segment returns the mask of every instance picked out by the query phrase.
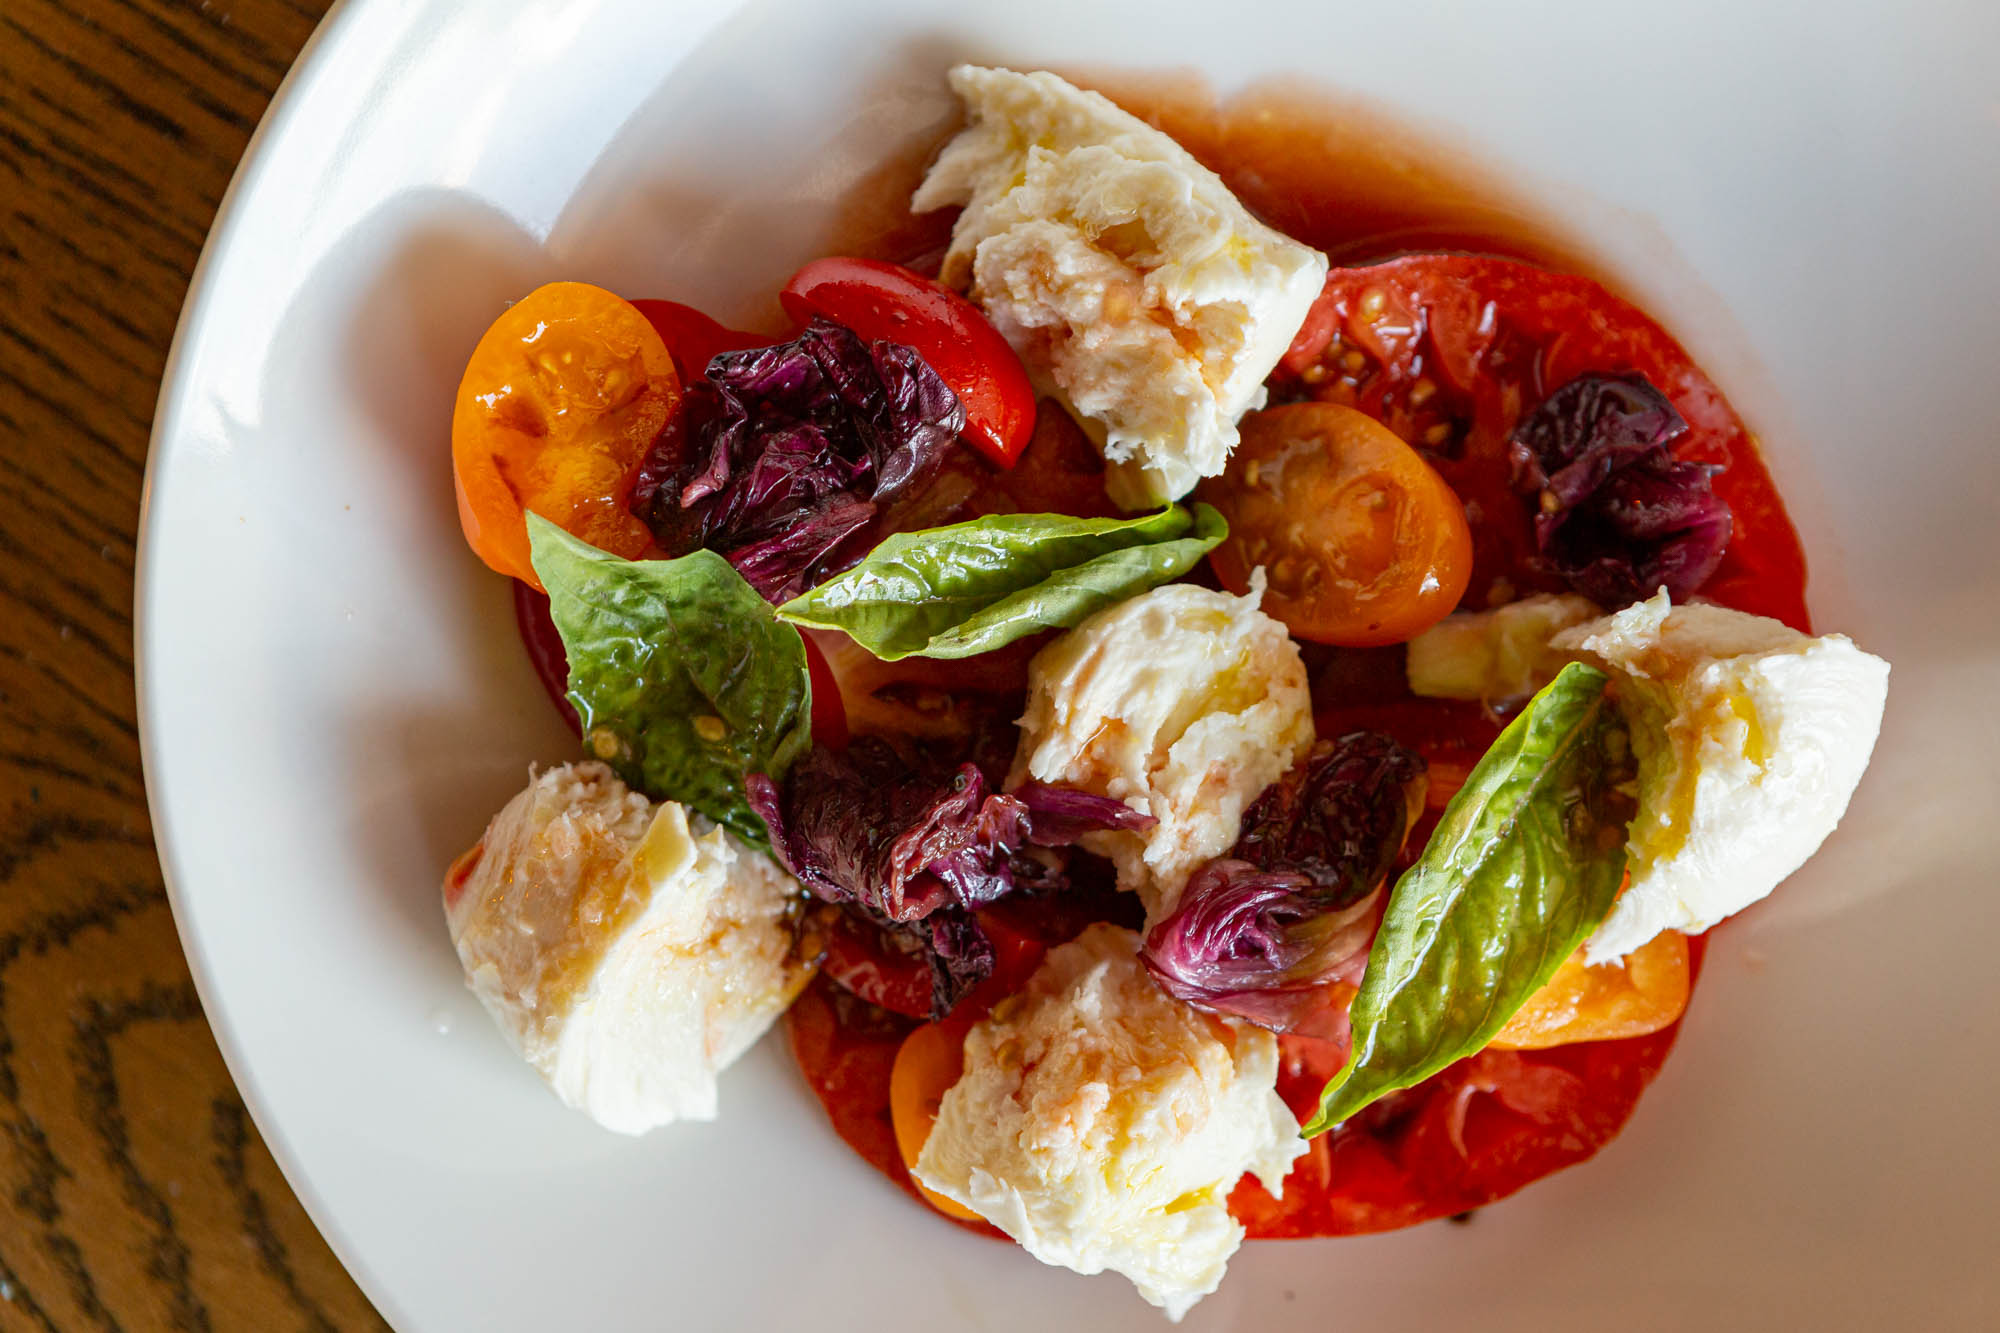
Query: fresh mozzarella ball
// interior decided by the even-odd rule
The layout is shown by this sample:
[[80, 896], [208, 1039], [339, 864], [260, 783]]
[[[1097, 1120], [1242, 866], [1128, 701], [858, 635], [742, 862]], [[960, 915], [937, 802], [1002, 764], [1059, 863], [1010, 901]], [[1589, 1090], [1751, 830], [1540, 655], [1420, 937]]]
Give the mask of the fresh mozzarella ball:
[[924, 1186], [986, 1217], [1042, 1261], [1091, 1275], [1109, 1269], [1131, 1279], [1143, 1297], [1176, 1320], [1218, 1284], [1245, 1231], [1226, 1209], [1229, 1192], [1247, 1171], [1277, 1195], [1294, 1159], [1307, 1150], [1295, 1118], [1274, 1090], [1279, 1057], [1273, 1034], [1243, 1022], [1210, 1016], [1164, 994], [1137, 959], [1138, 935], [1102, 922], [1050, 953], [1022, 991], [1002, 1003], [965, 1037], [963, 1074], [947, 1092], [914, 1171]]
[[598, 763], [578, 763], [543, 771], [494, 818], [478, 845], [452, 866], [443, 899], [451, 934], [470, 985], [509, 1039], [563, 1101], [612, 1130], [633, 1135], [675, 1120], [711, 1120], [716, 1116], [717, 1075], [753, 1044], [810, 979], [811, 967], [799, 961], [791, 923], [799, 886], [767, 859], [673, 801], [654, 805]]
[[1185, 584], [1165, 585], [1100, 612], [1044, 647], [1030, 663], [1028, 702], [1010, 786], [1029, 778], [1109, 796], [1158, 819], [1147, 832], [1107, 831], [1085, 835], [1083, 846], [1116, 861], [1120, 886], [1140, 894], [1154, 920], [1171, 911], [1192, 871], [1235, 845], [1245, 808], [1309, 749], [1315, 737], [1306, 673], [1298, 651], [1282, 625], [1256, 608], [1262, 592], [1261, 570], [1244, 598]]
[[1264, 381], [1297, 333], [1326, 276], [1326, 258], [1254, 219], [1218, 177], [1167, 136], [1110, 103], [1051, 74], [960, 66], [949, 75], [971, 122], [946, 148], [911, 201], [917, 211], [962, 204], [942, 279], [969, 292], [1020, 355], [1040, 388], [1063, 401], [1098, 442], [1112, 468], [1106, 484], [1115, 503], [1141, 509], [1185, 494], [1203, 477], [1220, 474], [1237, 441], [1237, 419], [1265, 402]]
[[1503, 705], [1525, 699], [1551, 682], [1568, 659], [1551, 647], [1550, 640], [1558, 632], [1602, 615], [1598, 605], [1577, 595], [1538, 594], [1485, 611], [1453, 613], [1409, 641], [1406, 652], [1406, 672], [1413, 694]]
[[1814, 853], [1840, 820], [1871, 756], [1885, 705], [1889, 665], [1840, 635], [1808, 636], [1770, 619], [1701, 603], [1672, 608], [1664, 591], [1650, 600], [1560, 633], [1552, 643], [1558, 651], [1611, 672], [1639, 765], [1641, 801], [1629, 832], [1630, 884], [1586, 947], [1588, 963], [1613, 962], [1668, 929], [1696, 934], [1761, 899]]

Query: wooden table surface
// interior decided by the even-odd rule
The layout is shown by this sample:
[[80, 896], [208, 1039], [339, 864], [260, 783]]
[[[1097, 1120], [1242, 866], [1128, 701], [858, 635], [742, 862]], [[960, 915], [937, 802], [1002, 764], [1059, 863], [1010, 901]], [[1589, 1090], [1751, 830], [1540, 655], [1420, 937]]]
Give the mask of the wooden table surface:
[[298, 1205], [251, 1123], [202, 1015], [165, 897], [143, 791], [134, 707], [132, 612], [136, 526], [155, 395], [191, 271], [232, 171], [275, 88], [328, 5], [317, 0], [0, 0], [0, 812], [0, 1329], [357, 1329], [383, 1326]]

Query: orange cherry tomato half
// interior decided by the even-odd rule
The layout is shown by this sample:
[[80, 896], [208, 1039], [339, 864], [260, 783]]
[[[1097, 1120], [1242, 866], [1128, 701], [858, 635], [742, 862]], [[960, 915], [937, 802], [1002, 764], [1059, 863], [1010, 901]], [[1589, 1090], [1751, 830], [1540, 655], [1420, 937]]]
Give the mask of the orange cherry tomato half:
[[1535, 992], [1490, 1043], [1496, 1049], [1543, 1049], [1572, 1043], [1623, 1039], [1657, 1032], [1680, 1018], [1690, 995], [1690, 953], [1686, 936], [1667, 930], [1617, 963], [1593, 967], [1585, 966], [1581, 949], [1564, 962], [1542, 988]]
[[1465, 591], [1472, 564], [1471, 536], [1462, 504], [1449, 486], [1412, 448], [1384, 426], [1359, 411], [1327, 403], [1295, 403], [1251, 414], [1242, 422], [1240, 443], [1224, 475], [1204, 483], [1198, 494], [1228, 518], [1231, 534], [1210, 556], [1217, 575], [1233, 592], [1244, 592], [1254, 569], [1264, 567], [1269, 584], [1262, 607], [1302, 639], [1349, 646], [1385, 645], [1407, 640], [1452, 611]]
[[844, 326], [865, 339], [894, 341], [913, 348], [957, 394], [966, 412], [965, 438], [981, 453], [1002, 467], [1009, 467], [1027, 445], [1035, 424], [1035, 395], [1020, 360], [1010, 346], [973, 303], [906, 268], [880, 261], [852, 258], [828, 258], [810, 262], [793, 275], [779, 295], [787, 314], [803, 324], [817, 314]]
[[722, 352], [770, 346], [775, 340], [769, 337], [728, 328], [691, 306], [659, 299], [636, 299], [630, 302], [653, 326], [670, 352], [683, 385], [701, 379], [712, 357]]
[[491, 568], [540, 588], [530, 561], [525, 512], [532, 510], [593, 545], [626, 558], [637, 558], [651, 546], [651, 534], [626, 508], [636, 468], [680, 404], [680, 386], [671, 357], [653, 326], [629, 303], [605, 290], [582, 283], [555, 283], [537, 289], [501, 315], [480, 340], [461, 380], [453, 420], [453, 467], [460, 519], [470, 546]]
[[942, 1098], [962, 1074], [963, 1042], [970, 1025], [945, 1021], [924, 1024], [911, 1032], [898, 1048], [890, 1076], [889, 1095], [892, 1124], [898, 1150], [913, 1184], [925, 1202], [946, 1215], [967, 1221], [983, 1221], [979, 1214], [925, 1187], [915, 1176], [915, 1165], [939, 1115]]

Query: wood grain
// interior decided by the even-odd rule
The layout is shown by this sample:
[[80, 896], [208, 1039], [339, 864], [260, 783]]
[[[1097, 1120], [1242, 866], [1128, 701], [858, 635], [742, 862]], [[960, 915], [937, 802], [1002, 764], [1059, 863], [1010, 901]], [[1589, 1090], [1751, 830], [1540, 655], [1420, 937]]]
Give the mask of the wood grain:
[[173, 928], [149, 831], [134, 718], [132, 594], [140, 490], [158, 382], [192, 268], [228, 179], [271, 94], [327, 6], [305, 0], [0, 0], [0, 821], [0, 1329], [363, 1329], [383, 1326], [306, 1218], [256, 1134], [206, 1026]]

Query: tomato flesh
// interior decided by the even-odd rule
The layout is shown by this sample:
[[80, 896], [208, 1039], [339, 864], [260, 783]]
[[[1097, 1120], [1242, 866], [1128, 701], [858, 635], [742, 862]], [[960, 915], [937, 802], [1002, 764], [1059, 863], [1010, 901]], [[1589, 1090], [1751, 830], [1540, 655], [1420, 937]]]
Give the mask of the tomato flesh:
[[1472, 538], [1459, 498], [1413, 448], [1379, 423], [1357, 410], [1328, 403], [1297, 403], [1253, 413], [1242, 421], [1240, 442], [1224, 475], [1204, 483], [1197, 493], [1229, 519], [1230, 535], [1210, 557], [1219, 579], [1235, 593], [1246, 592], [1253, 569], [1264, 568], [1268, 582], [1263, 607], [1300, 639], [1365, 647], [1406, 641], [1455, 609], [1471, 573]]
[[865, 339], [894, 341], [913, 348], [956, 393], [966, 413], [965, 439], [999, 466], [1010, 466], [1026, 446], [1035, 426], [1035, 397], [1025, 371], [1013, 349], [970, 301], [906, 268], [881, 261], [855, 258], [828, 258], [810, 262], [793, 275], [779, 295], [786, 312], [801, 323], [819, 315], [843, 325]]
[[454, 480], [462, 527], [472, 548], [491, 568], [540, 588], [530, 558], [525, 515], [530, 509], [600, 549], [634, 559], [651, 547], [651, 534], [626, 506], [638, 465], [679, 406], [680, 386], [671, 357], [651, 325], [633, 306], [605, 290], [580, 283], [555, 283], [537, 289], [494, 320], [471, 356], [458, 391], [452, 430]]
[[1303, 397], [1353, 407], [1380, 421], [1422, 452], [1477, 517], [1468, 604], [1475, 609], [1530, 591], [1561, 591], [1561, 582], [1536, 568], [1531, 512], [1512, 491], [1506, 438], [1520, 419], [1559, 386], [1585, 373], [1640, 373], [1669, 398], [1691, 428], [1673, 447], [1677, 458], [1723, 466], [1712, 484], [1734, 514], [1734, 535], [1718, 569], [1699, 590], [1704, 597], [1807, 630], [1804, 554], [1750, 433], [1721, 393], [1674, 338], [1643, 312], [1589, 279], [1500, 258], [1432, 254], [1330, 271], [1321, 295], [1273, 378], [1274, 398]]

